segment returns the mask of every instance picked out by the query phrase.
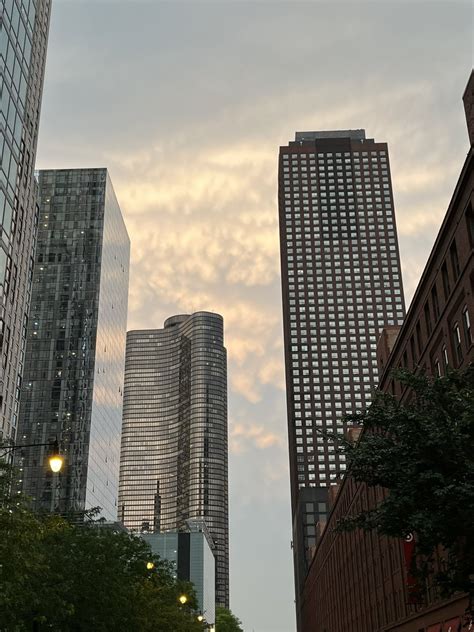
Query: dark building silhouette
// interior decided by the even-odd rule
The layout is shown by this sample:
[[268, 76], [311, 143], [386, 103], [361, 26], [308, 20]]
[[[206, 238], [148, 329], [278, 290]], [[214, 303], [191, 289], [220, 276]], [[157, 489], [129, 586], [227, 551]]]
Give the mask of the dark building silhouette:
[[474, 70], [472, 71], [463, 96], [463, 100], [470, 144], [473, 145], [474, 143]]
[[345, 469], [344, 459], [324, 439], [323, 433], [346, 430], [340, 416], [362, 407], [370, 401], [371, 393], [377, 382], [376, 341], [384, 326], [402, 323], [405, 312], [387, 143], [367, 139], [364, 130], [342, 130], [323, 132], [297, 132], [294, 142], [279, 149], [279, 212], [287, 400], [297, 618], [300, 631], [300, 596], [311, 555], [317, 539], [315, 524], [327, 518], [327, 488]]
[[228, 517], [227, 369], [226, 352], [224, 345], [222, 316], [208, 312], [198, 312], [191, 315], [180, 315], [167, 318], [163, 329], [129, 331], [127, 337], [119, 500], [119, 517], [126, 528], [136, 532], [163, 532], [185, 530], [188, 520], [203, 520], [213, 541], [216, 561], [216, 603], [229, 606]]
[[25, 357], [26, 330], [30, 300], [34, 247], [37, 224], [37, 188], [33, 172], [35, 160], [50, 14], [50, 0], [5, 0], [0, 3], [0, 249], [0, 440], [14, 442], [17, 436], [19, 397]]
[[23, 444], [46, 443], [58, 439], [65, 458], [64, 468], [54, 476], [45, 464], [48, 447], [26, 448], [16, 460], [20, 470], [20, 489], [34, 500], [34, 508], [62, 512], [79, 512], [92, 507], [101, 506], [103, 518], [116, 521], [122, 414], [122, 394], [124, 370], [130, 242], [116, 197], [106, 169], [72, 169], [39, 171], [39, 224], [33, 276], [31, 309], [28, 323], [24, 378], [21, 393], [19, 436]]
[[[306, 581], [302, 598], [302, 619], [304, 632], [369, 632], [455, 632], [466, 629], [461, 624], [468, 598], [461, 594], [443, 602], [438, 591], [428, 585], [422, 605], [410, 604], [403, 542], [358, 531], [352, 533], [336, 534], [334, 528], [340, 518], [350, 514], [351, 508], [374, 506], [382, 497], [384, 490], [371, 488], [357, 483], [348, 475], [334, 492], [335, 500], [325, 529], [316, 547]], [[461, 368], [472, 362], [474, 355], [472, 320], [474, 309], [473, 293], [474, 273], [474, 149], [471, 145], [443, 222], [402, 327], [389, 327], [383, 333], [378, 345], [380, 376], [379, 389], [395, 394], [402, 400], [409, 394], [391, 376], [391, 370], [400, 366], [434, 375], [444, 375], [448, 367]]]

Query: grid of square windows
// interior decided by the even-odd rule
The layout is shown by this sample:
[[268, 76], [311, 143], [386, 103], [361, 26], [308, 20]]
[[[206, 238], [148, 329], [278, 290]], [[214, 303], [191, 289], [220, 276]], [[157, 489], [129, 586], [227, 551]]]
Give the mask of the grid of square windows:
[[302, 459], [297, 464], [299, 486], [325, 485], [345, 469], [345, 463], [329, 447], [322, 433], [343, 430], [342, 415], [368, 404], [377, 375], [375, 346], [378, 334], [385, 325], [401, 324], [404, 316], [404, 305], [387, 151], [379, 148], [358, 151], [305, 152], [297, 148], [282, 154], [280, 178], [282, 247], [285, 263], [291, 372], [290, 395], [294, 403], [295, 446]]

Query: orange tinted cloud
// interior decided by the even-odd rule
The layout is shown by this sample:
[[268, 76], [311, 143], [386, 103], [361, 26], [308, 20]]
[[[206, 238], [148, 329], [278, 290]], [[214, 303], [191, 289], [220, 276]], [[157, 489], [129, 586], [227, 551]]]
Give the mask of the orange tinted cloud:
[[231, 450], [237, 453], [241, 453], [247, 450], [250, 445], [262, 450], [270, 447], [283, 445], [283, 441], [280, 435], [265, 429], [263, 425], [236, 423], [238, 424], [231, 425], [229, 441]]

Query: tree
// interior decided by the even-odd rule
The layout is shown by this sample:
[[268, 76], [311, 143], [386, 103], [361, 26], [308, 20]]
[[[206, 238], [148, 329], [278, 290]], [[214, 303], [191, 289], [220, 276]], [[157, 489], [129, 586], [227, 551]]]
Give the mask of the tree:
[[[9, 492], [10, 468], [2, 464], [0, 468], [0, 629], [15, 632], [30, 630], [48, 630], [65, 632], [133, 630], [137, 632], [202, 632], [205, 626], [196, 620], [197, 600], [191, 583], [175, 580], [170, 563], [152, 554], [148, 545], [142, 540], [123, 531], [114, 530], [91, 520], [82, 526], [73, 525], [63, 518], [53, 515], [40, 516], [31, 512], [25, 503], [11, 496]], [[179, 596], [184, 593], [189, 597], [185, 605], [180, 605]], [[152, 563], [154, 568], [147, 568], [147, 563]]]
[[[360, 441], [354, 444], [342, 438], [338, 438], [338, 449], [346, 455], [350, 477], [371, 487], [379, 486], [389, 491], [379, 504], [338, 521], [338, 531], [346, 531], [358, 528], [397, 538], [403, 538], [410, 534], [415, 536], [419, 575], [424, 578], [431, 577], [446, 596], [460, 591], [469, 593], [472, 613], [474, 566], [474, 368], [470, 367], [463, 372], [450, 371], [446, 377], [432, 378], [402, 370], [394, 372], [394, 377], [410, 390], [407, 402], [401, 403], [390, 394], [377, 392], [368, 411], [346, 418], [347, 423], [362, 425], [363, 431]], [[441, 568], [434, 568], [435, 551], [443, 550]]]
[[216, 632], [243, 632], [242, 623], [229, 609], [222, 607], [216, 607]]

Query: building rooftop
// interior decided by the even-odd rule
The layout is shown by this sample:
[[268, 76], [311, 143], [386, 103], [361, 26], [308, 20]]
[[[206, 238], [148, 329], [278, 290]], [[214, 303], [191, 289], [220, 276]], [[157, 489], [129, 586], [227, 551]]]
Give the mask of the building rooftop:
[[366, 140], [365, 129], [358, 129], [356, 130], [343, 130], [321, 131], [317, 131], [295, 132], [295, 141], [304, 141], [306, 140], [311, 141], [325, 139], [336, 139], [349, 138], [355, 140]]

